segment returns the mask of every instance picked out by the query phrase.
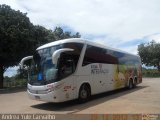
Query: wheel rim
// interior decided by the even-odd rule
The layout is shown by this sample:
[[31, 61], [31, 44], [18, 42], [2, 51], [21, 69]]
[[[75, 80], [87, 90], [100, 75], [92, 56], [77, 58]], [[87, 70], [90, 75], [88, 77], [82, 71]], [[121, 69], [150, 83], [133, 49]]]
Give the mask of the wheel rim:
[[88, 95], [87, 91], [83, 88], [81, 91], [81, 95], [80, 93], [82, 99], [86, 99]]
[[128, 87], [133, 88], [133, 85], [131, 80], [130, 82], [130, 86]]

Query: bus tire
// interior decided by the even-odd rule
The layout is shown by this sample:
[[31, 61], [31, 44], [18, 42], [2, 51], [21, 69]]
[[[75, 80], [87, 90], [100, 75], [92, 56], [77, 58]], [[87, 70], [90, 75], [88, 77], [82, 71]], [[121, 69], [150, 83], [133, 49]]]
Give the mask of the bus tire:
[[134, 89], [136, 87], [137, 83], [137, 78], [135, 78], [134, 81]]
[[87, 84], [83, 84], [80, 88], [79, 93], [79, 99], [78, 97], [79, 103], [84, 103], [88, 101], [89, 101], [91, 94], [91, 92], [89, 91], [91, 91], [88, 85]]
[[135, 88], [134, 87], [133, 80], [131, 79], [130, 78], [128, 88], [131, 89]]

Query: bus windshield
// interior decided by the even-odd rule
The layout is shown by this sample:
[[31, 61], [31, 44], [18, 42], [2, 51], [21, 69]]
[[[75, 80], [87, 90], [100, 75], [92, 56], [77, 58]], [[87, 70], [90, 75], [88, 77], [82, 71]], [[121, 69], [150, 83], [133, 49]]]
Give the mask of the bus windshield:
[[[38, 50], [34, 53], [32, 62], [31, 63], [29, 75], [29, 83], [32, 85], [45, 85], [51, 83], [56, 82], [60, 80], [65, 77], [66, 77], [75, 71], [75, 66], [77, 65], [79, 57], [81, 52], [82, 46], [82, 44], [76, 43], [64, 43], [66, 44], [62, 44], [46, 48]], [[69, 54], [63, 53], [65, 54], [61, 54], [61, 56], [58, 61], [57, 64], [53, 64], [52, 61], [52, 54], [57, 50], [62, 48], [70, 48], [74, 49], [74, 52], [69, 52]], [[61, 69], [64, 69], [64, 65], [65, 63], [66, 72], [65, 72]], [[66, 75], [63, 75], [64, 74]]]
[[55, 81], [57, 77], [57, 73], [58, 69], [57, 70], [57, 65], [53, 64], [52, 61], [52, 53], [58, 49], [60, 49], [60, 46], [54, 46], [52, 47], [51, 47], [39, 50], [34, 53], [32, 62], [31, 63], [30, 71], [29, 76], [29, 83], [32, 84], [37, 85], [41, 85], [46, 84], [52, 81], [53, 82]]

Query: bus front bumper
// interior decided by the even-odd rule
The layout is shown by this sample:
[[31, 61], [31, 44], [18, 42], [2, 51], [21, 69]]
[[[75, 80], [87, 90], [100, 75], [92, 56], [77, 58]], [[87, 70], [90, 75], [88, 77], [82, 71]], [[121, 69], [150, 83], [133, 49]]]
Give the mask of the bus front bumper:
[[35, 100], [49, 102], [53, 102], [57, 103], [58, 102], [62, 102], [56, 97], [58, 96], [55, 96], [53, 91], [43, 94], [39, 94], [38, 92], [40, 91], [34, 91], [38, 93], [36, 94], [37, 93], [33, 93], [29, 90], [27, 90], [28, 95], [30, 99]]

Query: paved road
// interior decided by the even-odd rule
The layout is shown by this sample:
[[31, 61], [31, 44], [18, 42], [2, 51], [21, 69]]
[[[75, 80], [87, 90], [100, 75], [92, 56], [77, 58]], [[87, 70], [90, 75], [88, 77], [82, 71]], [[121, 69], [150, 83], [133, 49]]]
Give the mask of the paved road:
[[52, 103], [47, 103], [38, 101], [30, 100], [27, 95], [26, 91], [22, 91], [13, 93], [6, 93], [0, 94], [0, 113], [42, 113], [63, 114], [84, 114], [82, 113], [89, 114], [97, 114], [120, 113], [124, 114], [129, 113], [160, 113], [160, 78], [148, 78], [144, 78], [142, 84], [138, 85], [135, 89], [131, 90], [127, 90], [123, 89], [116, 91], [98, 95], [94, 96], [92, 100], [84, 104], [79, 104], [75, 101], [72, 101], [58, 104]]

